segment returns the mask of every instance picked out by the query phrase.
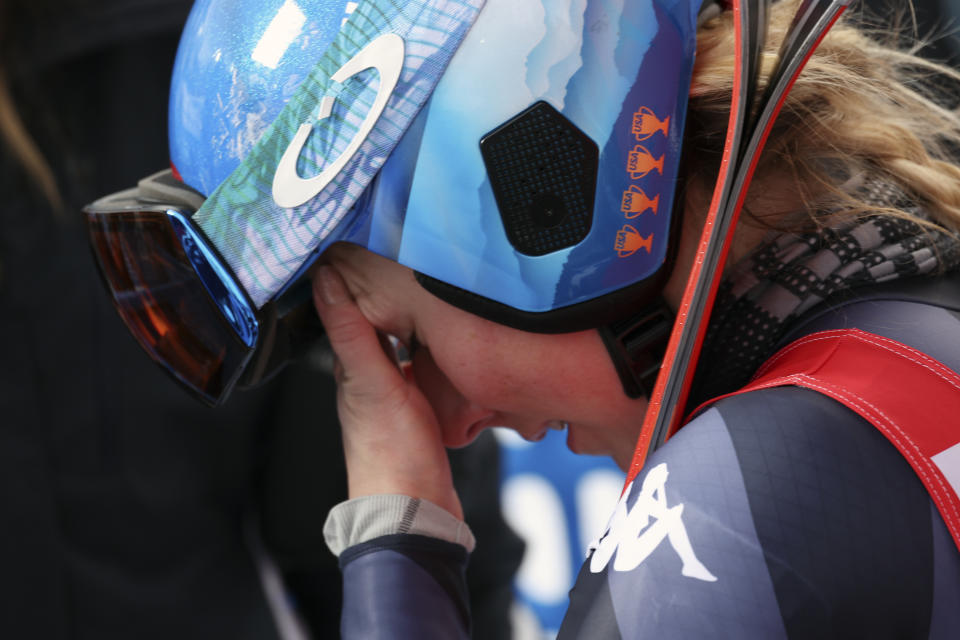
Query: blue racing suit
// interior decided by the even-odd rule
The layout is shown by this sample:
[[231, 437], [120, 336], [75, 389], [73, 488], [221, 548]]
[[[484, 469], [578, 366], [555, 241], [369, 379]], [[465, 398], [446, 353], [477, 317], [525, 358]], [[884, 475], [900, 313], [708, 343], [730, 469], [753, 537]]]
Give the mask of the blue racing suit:
[[[921, 481], [896, 448], [871, 424], [830, 398], [805, 388], [784, 387], [751, 392], [721, 400], [701, 413], [651, 456], [616, 508], [604, 536], [592, 544], [572, 592], [559, 638], [601, 640], [624, 638], [956, 638], [960, 622], [960, 554]], [[463, 545], [421, 535], [383, 535], [348, 548], [340, 557], [346, 596], [341, 629], [345, 638], [453, 638], [470, 636], [462, 575], [468, 556]], [[960, 373], [960, 278], [935, 279], [930, 286], [870, 293], [816, 310], [797, 323], [783, 343], [820, 330], [853, 327], [905, 343]]]

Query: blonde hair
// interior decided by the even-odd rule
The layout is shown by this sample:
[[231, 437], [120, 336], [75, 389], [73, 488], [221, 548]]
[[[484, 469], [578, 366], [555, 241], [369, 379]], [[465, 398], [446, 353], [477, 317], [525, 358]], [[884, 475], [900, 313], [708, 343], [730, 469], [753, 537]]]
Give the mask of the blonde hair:
[[51, 167], [26, 128], [15, 106], [7, 84], [4, 70], [0, 66], [0, 138], [9, 149], [11, 154], [21, 165], [34, 184], [44, 196], [55, 213], [60, 214], [64, 211], [64, 204]]
[[[960, 72], [914, 55], [919, 45], [907, 50], [897, 45], [902, 40], [896, 32], [871, 31], [843, 17], [822, 41], [790, 93], [761, 159], [757, 182], [768, 176], [792, 180], [815, 224], [824, 224], [815, 214], [828, 208], [850, 215], [878, 212], [878, 204], [864, 201], [849, 185], [857, 176], [872, 175], [895, 185], [931, 215], [932, 221], [949, 232], [960, 232], [960, 169], [953, 154], [960, 152], [960, 112], [946, 101], [956, 98]], [[716, 168], [725, 131], [734, 62], [732, 12], [726, 12], [702, 26], [698, 34], [698, 53], [691, 90], [690, 113], [692, 151], [688, 153], [688, 169], [693, 179], [703, 179]], [[799, 0], [782, 0], [771, 7], [766, 50], [763, 54], [762, 75], [768, 75], [776, 63], [778, 50]], [[881, 212], [913, 218], [909, 212], [880, 208]]]
[[15, 18], [12, 6], [0, 0], [0, 144], [3, 148], [0, 152], [6, 152], [21, 165], [33, 184], [43, 195], [55, 213], [62, 217], [65, 212], [62, 196], [51, 166], [30, 134], [20, 115], [11, 92], [7, 72], [2, 62], [4, 57], [10, 54], [5, 36]]

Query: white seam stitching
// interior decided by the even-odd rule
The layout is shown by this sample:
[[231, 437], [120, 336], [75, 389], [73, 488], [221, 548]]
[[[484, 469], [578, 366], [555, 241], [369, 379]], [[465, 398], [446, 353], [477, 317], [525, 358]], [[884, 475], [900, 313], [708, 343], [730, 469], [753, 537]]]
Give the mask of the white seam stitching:
[[[927, 369], [955, 388], [960, 390], [960, 384], [950, 378], [953, 377], [960, 379], [960, 375], [953, 372], [948, 369], [943, 365], [925, 354], [908, 346], [881, 336], [874, 336], [874, 334], [866, 334], [864, 335], [856, 335], [850, 336], [860, 340], [877, 346]], [[882, 341], [890, 343], [896, 346], [890, 346], [876, 342], [866, 337], [868, 335], [873, 336]], [[946, 371], [939, 371], [934, 368], [934, 364], [938, 365]], [[923, 361], [911, 357], [914, 353], [918, 354]], [[900, 350], [904, 348], [909, 349], [910, 356]]]
[[[960, 375], [950, 370], [942, 364], [919, 351], [891, 339], [858, 330], [833, 330], [818, 333], [797, 340], [767, 361], [756, 374], [755, 378], [762, 376], [780, 360], [795, 349], [814, 342], [846, 336], [876, 346], [925, 368], [951, 386], [960, 391]], [[868, 335], [890, 344], [882, 344], [867, 337]], [[914, 353], [918, 354], [923, 361], [911, 357]], [[900, 349], [910, 349], [910, 355], [905, 354]]]
[[832, 339], [840, 335], [844, 335], [844, 330], [830, 330], [809, 335], [795, 341], [770, 358], [756, 373], [755, 378], [762, 376], [779, 361], [791, 352], [800, 347], [814, 342]]
[[[882, 411], [863, 398], [845, 388], [823, 383], [805, 374], [795, 374], [781, 379], [781, 381], [792, 379], [802, 381], [811, 388], [823, 391], [833, 390], [849, 400], [853, 406], [865, 412], [865, 410], [849, 399], [853, 398], [872, 410], [886, 421], [888, 429], [895, 430], [902, 438], [906, 439], [913, 448], [920, 456], [923, 463], [929, 460], [923, 453], [915, 442], [894, 422]], [[958, 512], [956, 502], [957, 496], [954, 491], [954, 500], [949, 500], [949, 493], [953, 488], [947, 489], [939, 475], [931, 474], [942, 492], [946, 492], [948, 496], [941, 496], [942, 500], [951, 507], [955, 520], [960, 521], [960, 512]], [[903, 453], [913, 462], [915, 458], [900, 441], [895, 434], [891, 434]], [[960, 532], [956, 528], [955, 523], [947, 523], [953, 533], [954, 540], [960, 540]], [[921, 470], [918, 472], [927, 480], [927, 473]]]

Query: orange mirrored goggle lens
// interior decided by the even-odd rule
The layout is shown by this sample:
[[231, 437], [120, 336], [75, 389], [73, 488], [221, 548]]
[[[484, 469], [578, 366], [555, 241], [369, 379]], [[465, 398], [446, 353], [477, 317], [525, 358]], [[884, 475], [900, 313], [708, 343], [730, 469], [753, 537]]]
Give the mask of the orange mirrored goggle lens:
[[104, 213], [87, 211], [88, 229], [100, 271], [111, 293], [114, 305], [131, 332], [150, 356], [178, 381], [210, 404], [216, 404], [232, 388], [253, 350], [242, 342], [224, 319], [190, 262], [165, 211], [137, 211]]

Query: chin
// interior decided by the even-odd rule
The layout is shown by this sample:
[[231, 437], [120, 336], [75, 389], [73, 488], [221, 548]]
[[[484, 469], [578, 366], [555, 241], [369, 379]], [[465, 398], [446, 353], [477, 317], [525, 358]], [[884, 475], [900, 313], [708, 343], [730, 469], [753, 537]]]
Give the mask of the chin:
[[618, 467], [626, 474], [629, 470], [633, 456], [633, 452], [625, 453], [622, 455], [611, 454], [610, 456]]
[[582, 432], [570, 426], [567, 431], [567, 435], [566, 444], [568, 449], [575, 454], [580, 455], [611, 456], [611, 454], [606, 447], [603, 447], [582, 438]]
[[459, 437], [443, 437], [441, 441], [445, 449], [461, 449], [471, 444], [479, 434], [478, 433], [467, 436], [467, 435]]
[[574, 428], [569, 428], [567, 434], [567, 446], [570, 451], [579, 455], [584, 455], [605, 456], [611, 458], [619, 468], [625, 472], [629, 469], [630, 464], [632, 460], [634, 450], [633, 446], [626, 447], [619, 451], [611, 450], [609, 444], [592, 442], [582, 437], [584, 433]]

